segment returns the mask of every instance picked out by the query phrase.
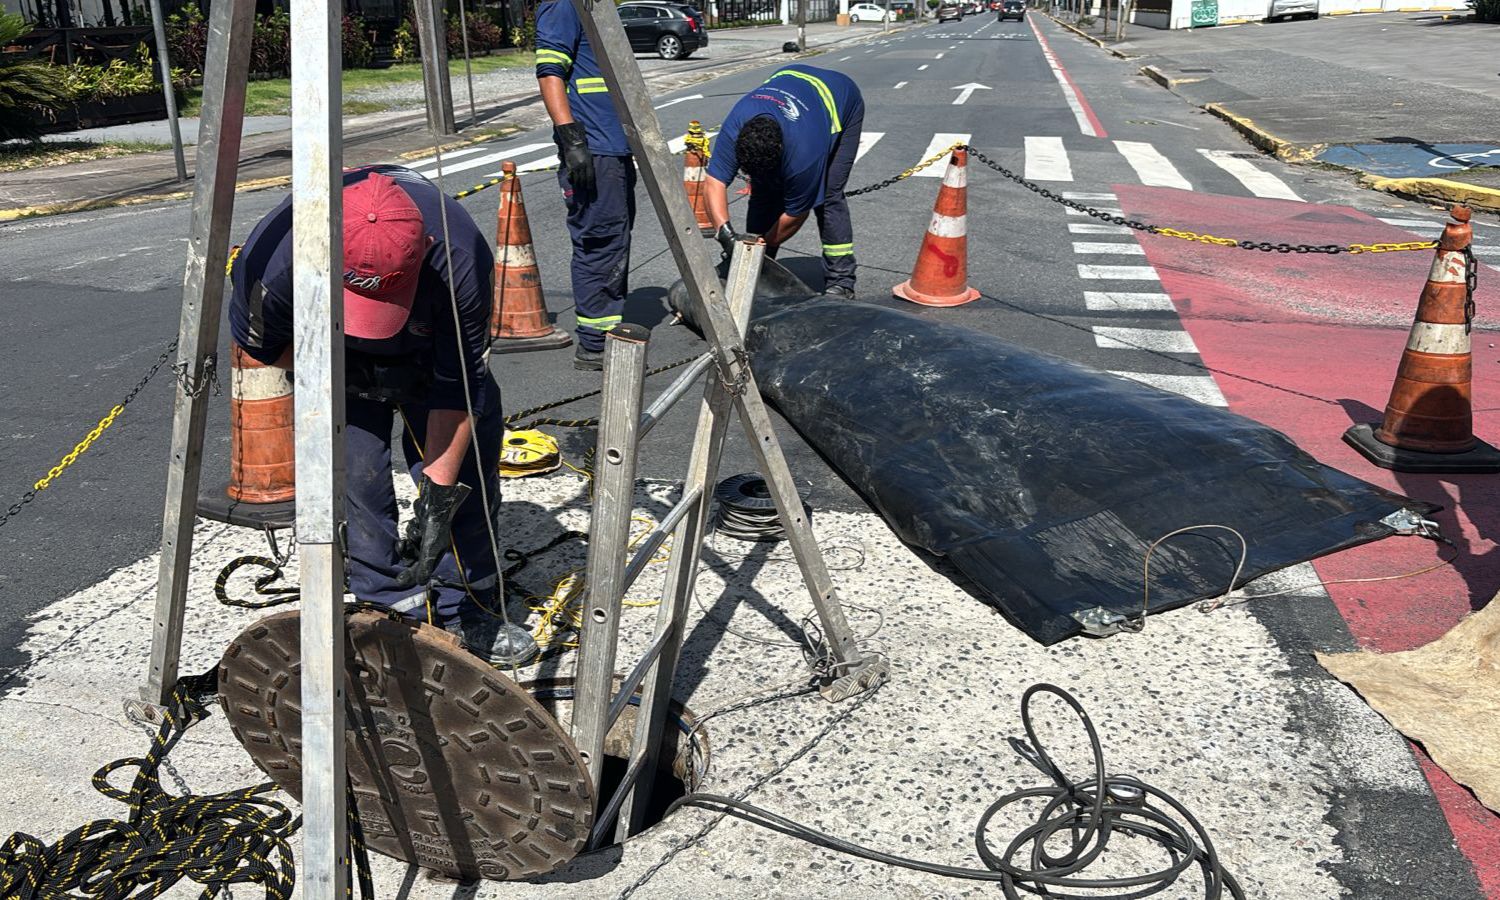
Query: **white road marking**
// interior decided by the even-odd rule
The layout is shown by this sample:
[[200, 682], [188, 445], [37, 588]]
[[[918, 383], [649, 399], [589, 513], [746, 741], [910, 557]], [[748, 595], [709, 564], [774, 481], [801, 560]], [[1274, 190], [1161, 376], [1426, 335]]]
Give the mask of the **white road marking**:
[[1120, 235], [1132, 233], [1132, 229], [1126, 226], [1121, 226], [1105, 224], [1069, 222], [1068, 226], [1069, 232], [1075, 234], [1094, 234], [1098, 235], [1109, 234]]
[[989, 86], [971, 82], [954, 88], [960, 92], [954, 101], [952, 105], [964, 105], [976, 90], [991, 90]]
[[918, 71], [922, 71], [927, 69], [928, 68], [928, 64], [923, 64], [918, 67]]
[[1117, 200], [1117, 196], [1113, 193], [1068, 192], [1064, 192], [1062, 196], [1066, 199], [1078, 201], [1113, 201]]
[[[1123, 210], [1120, 208], [1099, 206], [1101, 207], [1090, 207], [1097, 212], [1109, 215], [1123, 215]], [[1082, 211], [1069, 208], [1065, 212], [1071, 216], [1088, 216], [1089, 214]]]
[[855, 162], [857, 163], [877, 142], [885, 136], [885, 132], [862, 132], [856, 154]]
[[1379, 218], [1380, 222], [1400, 227], [1418, 230], [1440, 230], [1444, 229], [1444, 223], [1435, 221], [1397, 218]]
[[1208, 149], [1199, 149], [1198, 152], [1210, 161], [1234, 177], [1254, 195], [1260, 197], [1300, 201], [1303, 199], [1283, 181], [1272, 173], [1264, 171], [1242, 156], [1240, 152]]
[[940, 60], [945, 56], [945, 52], [940, 52], [935, 55], [934, 60]]
[[[492, 144], [487, 144], [444, 152], [443, 157], [445, 161], [494, 149]], [[421, 169], [433, 165], [436, 161], [436, 157], [427, 157], [422, 159], [408, 162], [403, 161], [396, 164], [415, 170]]]
[[1134, 242], [1084, 242], [1074, 241], [1073, 246], [1073, 251], [1078, 254], [1121, 255], [1144, 255], [1144, 249], [1138, 244]]
[[1198, 350], [1189, 333], [1183, 330], [1168, 330], [1104, 326], [1094, 326], [1093, 330], [1097, 347], [1104, 349], [1140, 349], [1164, 353], [1196, 354]]
[[[929, 144], [919, 159], [919, 161], [928, 159], [956, 143], [961, 142], [967, 144], [971, 138], [971, 133], [944, 133], [940, 132], [934, 134]], [[944, 175], [945, 166], [935, 164], [915, 174], [921, 177], [940, 177]]]
[[1159, 277], [1155, 270], [1152, 266], [1120, 266], [1079, 264], [1077, 267], [1080, 278], [1094, 280], [1124, 280], [1159, 281]]
[[846, 61], [852, 58], [851, 56], [847, 56], [840, 58], [839, 62], [840, 61]]
[[1150, 143], [1115, 140], [1115, 146], [1135, 171], [1144, 185], [1192, 190], [1192, 186], [1168, 159]]
[[1227, 401], [1212, 376], [1170, 375], [1122, 371], [1114, 371], [1113, 374], [1177, 394], [1210, 406], [1227, 407]]
[[1060, 137], [1027, 136], [1024, 140], [1025, 152], [1024, 178], [1033, 181], [1069, 182], [1074, 180], [1066, 150]]
[[909, 82], [905, 81], [902, 81], [895, 84], [893, 88], [894, 89], [898, 90], [905, 86]]
[[[556, 145], [549, 141], [523, 145], [490, 153], [452, 165], [447, 164], [446, 155], [443, 167], [443, 175], [447, 176], [467, 170], [489, 166], [535, 152], [544, 148], [552, 148]], [[436, 178], [439, 171], [434, 167], [417, 173], [428, 178]]]
[[654, 107], [658, 110], [691, 100], [703, 99], [703, 94], [693, 94], [668, 101]]
[[1082, 134], [1092, 137], [1099, 136], [1090, 119], [1076, 90], [1052, 51], [1049, 44], [1032, 18], [1028, 17], [1027, 21], [1035, 35], [1051, 70], [1064, 95], [1065, 100], [1073, 113]]
[[1168, 294], [1163, 293], [1086, 291], [1084, 295], [1087, 308], [1094, 311], [1173, 311], [1174, 307]]

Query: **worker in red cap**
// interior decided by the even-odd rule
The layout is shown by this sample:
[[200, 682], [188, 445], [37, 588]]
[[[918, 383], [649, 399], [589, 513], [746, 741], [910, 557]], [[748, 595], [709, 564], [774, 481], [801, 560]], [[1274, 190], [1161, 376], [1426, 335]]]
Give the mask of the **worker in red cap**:
[[[496, 562], [478, 485], [483, 477], [491, 505], [498, 510], [498, 457], [503, 430], [499, 389], [486, 364], [494, 259], [485, 237], [466, 211], [425, 178], [398, 166], [373, 166], [346, 171], [343, 190], [346, 393], [345, 471], [349, 587], [357, 598], [448, 628], [480, 657], [494, 661], [499, 629]], [[262, 218], [233, 262], [230, 322], [233, 339], [251, 358], [290, 371], [293, 328], [292, 213], [290, 197]], [[393, 431], [399, 430], [405, 459], [419, 492], [405, 535], [398, 534], [398, 510], [392, 472]], [[481, 459], [470, 451], [476, 433]]]

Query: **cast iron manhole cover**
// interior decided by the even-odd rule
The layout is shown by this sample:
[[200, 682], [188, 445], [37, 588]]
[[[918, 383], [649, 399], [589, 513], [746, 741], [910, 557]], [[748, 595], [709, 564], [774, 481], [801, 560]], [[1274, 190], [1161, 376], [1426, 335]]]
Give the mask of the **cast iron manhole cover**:
[[[513, 880], [548, 873], [581, 852], [594, 817], [591, 783], [574, 744], [550, 715], [517, 684], [464, 650], [443, 630], [366, 612], [348, 615], [348, 672], [359, 677], [346, 679], [346, 762], [367, 844], [377, 851], [461, 879]], [[229, 646], [220, 665], [219, 688], [222, 705], [233, 732], [255, 761], [282, 789], [301, 799], [300, 614], [291, 610], [254, 623]]]

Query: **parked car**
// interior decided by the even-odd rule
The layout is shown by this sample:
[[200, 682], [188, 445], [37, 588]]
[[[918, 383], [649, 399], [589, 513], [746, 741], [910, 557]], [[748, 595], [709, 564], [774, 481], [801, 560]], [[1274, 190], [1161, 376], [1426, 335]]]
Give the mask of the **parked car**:
[[[1002, 22], [1009, 18], [1013, 18], [1018, 21], [1024, 21], [1026, 8], [1023, 0], [1003, 0], [997, 15], [997, 21]], [[1310, 2], [1317, 2], [1317, 0], [1310, 0]]]
[[1318, 15], [1318, 0], [1272, 0], [1267, 18], [1269, 20], [1288, 19], [1302, 17], [1316, 19]]
[[888, 13], [882, 7], [872, 3], [859, 3], [849, 6], [849, 14], [851, 22], [881, 22], [887, 19]]
[[643, 5], [664, 6], [674, 8], [692, 17], [697, 23], [701, 32], [700, 47], [707, 46], [709, 39], [706, 13], [686, 2], [678, 2], [678, 0], [626, 0], [621, 6]]
[[950, 20], [957, 21], [962, 21], [964, 14], [963, 7], [957, 2], [944, 3], [938, 8], [937, 19], [939, 23], [945, 22]]
[[637, 52], [656, 52], [662, 59], [673, 60], [687, 57], [707, 44], [706, 29], [684, 4], [634, 2], [621, 5], [617, 10], [633, 50]]

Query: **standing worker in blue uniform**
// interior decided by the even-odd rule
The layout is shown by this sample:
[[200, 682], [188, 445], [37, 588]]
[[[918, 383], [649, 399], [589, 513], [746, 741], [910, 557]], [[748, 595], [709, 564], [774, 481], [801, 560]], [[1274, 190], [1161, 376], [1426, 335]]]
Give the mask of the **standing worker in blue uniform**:
[[[499, 503], [498, 462], [502, 432], [499, 388], [486, 364], [495, 259], [485, 237], [463, 207], [415, 172], [396, 166], [370, 166], [344, 172], [344, 308], [346, 400], [345, 451], [348, 583], [356, 598], [447, 628], [478, 656], [494, 663], [499, 635], [496, 558], [479, 484], [496, 510]], [[229, 321], [234, 342], [258, 362], [291, 372], [293, 328], [292, 209], [290, 197], [261, 219], [233, 260]], [[405, 535], [400, 535], [392, 468], [393, 431], [397, 426], [418, 496]], [[476, 434], [481, 458], [470, 452]]]
[[558, 177], [567, 209], [567, 223], [573, 246], [571, 272], [577, 324], [574, 368], [601, 371], [604, 335], [621, 322], [628, 281], [630, 241], [635, 212], [636, 173], [627, 141], [602, 74], [571, 0], [545, 0], [537, 7], [535, 70], [543, 103], [552, 121], [561, 161]]
[[708, 215], [726, 249], [738, 236], [729, 223], [728, 188], [740, 170], [748, 176], [753, 186], [744, 231], [764, 237], [770, 256], [798, 231], [810, 213], [815, 214], [821, 238], [825, 295], [853, 300], [856, 268], [852, 223], [844, 192], [858, 151], [865, 107], [858, 87], [846, 74], [796, 63], [784, 67], [735, 103], [715, 140], [705, 183]]

